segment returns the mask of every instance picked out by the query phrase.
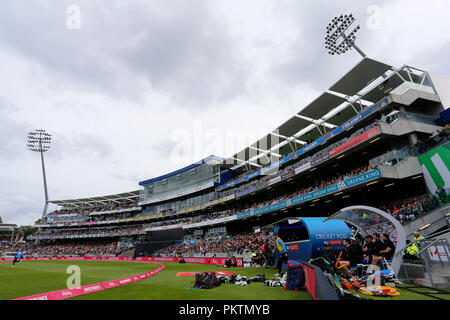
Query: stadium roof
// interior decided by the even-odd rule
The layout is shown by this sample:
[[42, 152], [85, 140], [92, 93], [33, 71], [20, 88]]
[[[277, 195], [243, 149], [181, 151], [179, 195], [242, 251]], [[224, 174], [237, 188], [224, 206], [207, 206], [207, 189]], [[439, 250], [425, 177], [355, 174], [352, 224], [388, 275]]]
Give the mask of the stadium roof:
[[15, 224], [0, 224], [0, 232], [10, 232], [17, 228], [17, 225]]
[[339, 126], [347, 121], [357, 115], [357, 112], [350, 106], [352, 105], [348, 105], [348, 106], [333, 116], [326, 121], [334, 125]]
[[[236, 164], [231, 169], [236, 169], [248, 164], [253, 167], [261, 167], [261, 158], [268, 154], [278, 155], [283, 154], [288, 150], [287, 146], [295, 143], [297, 148], [324, 134], [328, 130], [340, 125], [357, 115], [363, 109], [355, 106], [356, 102], [367, 105], [379, 101], [388, 91], [378, 84], [388, 81], [386, 84], [394, 87], [403, 81], [408, 81], [394, 72], [391, 80], [386, 75], [394, 68], [387, 64], [365, 57], [359, 63], [340, 79], [329, 89], [272, 132], [248, 147], [225, 160], [227, 164]], [[274, 136], [278, 138], [278, 145], [270, 139]]]
[[337, 107], [341, 104], [347, 100], [339, 96], [335, 95], [325, 92], [319, 97], [297, 114], [310, 118], [315, 119], [319, 119], [332, 110]]
[[347, 95], [348, 96], [352, 96], [356, 94], [376, 79], [392, 68], [392, 66], [373, 60], [369, 58], [365, 58], [349, 72], [330, 88], [329, 90]]
[[185, 167], [169, 173], [150, 179], [143, 181], [139, 182], [139, 185], [143, 185], [148, 183], [153, 182], [164, 179], [177, 174], [181, 173], [198, 166], [205, 163], [214, 163], [212, 164], [220, 163], [224, 161], [224, 159], [220, 157], [214, 155], [210, 155], [210, 156], [192, 164]]
[[66, 200], [53, 200], [48, 203], [54, 204], [65, 207], [76, 207], [74, 208], [83, 207], [87, 207], [92, 206], [98, 204], [109, 205], [113, 203], [117, 204], [125, 202], [138, 202], [140, 195], [140, 190], [135, 190], [137, 191], [132, 191], [118, 194], [102, 196], [95, 197], [89, 198], [85, 198]]

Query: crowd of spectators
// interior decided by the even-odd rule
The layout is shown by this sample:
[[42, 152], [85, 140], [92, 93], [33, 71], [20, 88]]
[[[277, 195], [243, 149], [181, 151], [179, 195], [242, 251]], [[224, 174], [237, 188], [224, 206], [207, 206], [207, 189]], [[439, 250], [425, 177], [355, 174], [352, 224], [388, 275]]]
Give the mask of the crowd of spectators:
[[41, 244], [37, 245], [30, 242], [19, 244], [0, 245], [0, 252], [14, 252], [18, 250], [25, 253], [25, 257], [40, 256], [104, 256], [117, 256], [133, 247], [128, 241], [122, 244], [115, 242], [96, 241], [94, 242], [70, 242], [51, 244]]
[[[180, 224], [182, 225], [195, 223], [218, 219], [234, 215], [238, 213], [247, 211], [251, 209], [257, 209], [295, 197], [297, 197], [332, 185], [359, 175], [372, 170], [376, 168], [376, 166], [363, 166], [349, 171], [349, 172], [342, 174], [338, 174], [334, 177], [316, 181], [308, 186], [304, 187], [300, 186], [292, 192], [285, 193], [281, 196], [259, 202], [248, 203], [245, 205], [241, 204], [233, 208], [219, 212], [215, 212], [186, 218], [158, 221], [145, 225], [145, 227], [157, 227]], [[80, 228], [60, 230], [52, 230], [46, 229], [45, 232], [37, 235], [47, 235], [48, 238], [53, 238], [56, 236], [66, 236], [92, 234], [117, 233], [128, 233], [139, 230], [139, 228], [143, 228], [142, 224], [134, 227], [117, 227], [95, 228]]]
[[[311, 156], [300, 160], [294, 163], [287, 166], [282, 170], [279, 170], [276, 175], [259, 176], [259, 178], [229, 190], [218, 192], [217, 198], [227, 196], [238, 193], [251, 188], [256, 187], [266, 182], [279, 176], [286, 175], [292, 172], [297, 168], [308, 163], [312, 163], [315, 160], [323, 157], [329, 154], [333, 150], [372, 129], [376, 127], [376, 124], [372, 124], [358, 130], [348, 137], [340, 140], [334, 143], [327, 147], [322, 149]], [[247, 171], [236, 178], [234, 180], [240, 179], [255, 172], [256, 170]], [[287, 156], [292, 156], [296, 154], [293, 152]]]
[[143, 225], [137, 225], [133, 226], [114, 227], [98, 228], [86, 228], [66, 229], [62, 230], [54, 229], [47, 229], [36, 233], [36, 238], [41, 239], [54, 239], [58, 237], [67, 236], [92, 235], [96, 235], [98, 234], [105, 235], [128, 234], [132, 234], [143, 230]]
[[[229, 216], [252, 208], [257, 209], [293, 197], [299, 196], [328, 186], [353, 176], [360, 174], [376, 167], [374, 164], [372, 167], [360, 168], [353, 171], [346, 175], [339, 175], [333, 178], [317, 181], [313, 184], [305, 188], [297, 190], [290, 194], [286, 194], [277, 198], [258, 203], [254, 203], [246, 208], [236, 208], [220, 212], [216, 212], [211, 214], [181, 219], [160, 221], [155, 222], [150, 225], [155, 227], [176, 224], [196, 223], [208, 219], [215, 219]], [[244, 191], [262, 185], [271, 179], [281, 176], [285, 176], [293, 172], [297, 168], [322, 156], [360, 135], [374, 128], [377, 125], [374, 123], [353, 133], [352, 135], [337, 142], [317, 152], [313, 155], [307, 158], [302, 159], [278, 171], [276, 175], [261, 176], [257, 179], [229, 190], [220, 191], [216, 193], [216, 197], [219, 198]], [[103, 207], [86, 209], [77, 209], [71, 210], [63, 209], [52, 212], [49, 216], [55, 216], [69, 214], [76, 214], [79, 216], [65, 219], [71, 219], [70, 222], [92, 222], [113, 221], [117, 219], [125, 219], [135, 217], [135, 213], [128, 213], [130, 212], [93, 215], [91, 213], [131, 208], [137, 205], [136, 203], [131, 203], [127, 205]], [[424, 210], [422, 203], [418, 203], [407, 201], [404, 203], [396, 203], [390, 206], [389, 210], [397, 219], [403, 223], [409, 221], [422, 214]], [[418, 141], [414, 148], [420, 153], [423, 153], [435, 146], [450, 140], [450, 126], [446, 127], [438, 131], [429, 139], [425, 141]], [[442, 188], [437, 190], [437, 194], [440, 199], [446, 198], [446, 190]], [[176, 211], [167, 209], [162, 216], [168, 216], [175, 215]], [[247, 171], [235, 179], [241, 178], [251, 173], [251, 171]]]
[[53, 211], [48, 214], [49, 216], [66, 215], [73, 215], [73, 214], [81, 216], [89, 215], [93, 213], [97, 213], [109, 211], [117, 211], [129, 209], [135, 207], [137, 207], [137, 203], [133, 203], [118, 205], [101, 206], [85, 208], [61, 209]]
[[44, 223], [67, 223], [65, 224], [74, 223], [85, 223], [94, 222], [111, 221], [119, 219], [123, 219], [132, 218], [135, 216], [135, 212], [108, 212], [114, 210], [124, 210], [129, 209], [135, 207], [135, 204], [131, 205], [130, 206], [112, 207], [98, 208], [98, 207], [86, 209], [80, 209], [70, 210], [64, 209], [55, 211], [51, 213], [45, 218]]
[[[374, 169], [378, 166], [376, 165], [359, 167], [344, 174], [338, 174], [334, 177], [316, 181], [307, 186], [303, 186], [291, 192], [267, 200], [240, 205], [224, 211], [178, 219], [156, 221], [150, 224], [145, 225], [145, 227], [156, 227], [179, 224], [189, 224], [222, 218], [253, 209], [257, 209], [295, 197], [303, 195], [324, 188], [369, 171]], [[402, 223], [405, 223], [423, 215], [430, 210], [435, 209], [439, 201], [445, 204], [447, 196], [445, 188], [438, 187], [436, 192], [437, 200], [431, 195], [380, 205], [380, 208], [391, 214]], [[90, 213], [130, 208], [137, 205], [133, 203], [126, 206], [117, 206], [88, 209], [64, 210], [53, 211], [50, 215], [54, 216], [68, 214], [74, 214], [85, 215], [85, 222], [92, 222], [111, 221], [117, 219], [133, 218], [134, 214], [127, 212], [117, 214], [117, 213], [93, 215]], [[277, 176], [290, 173], [300, 166], [320, 156], [375, 127], [374, 123], [355, 132], [349, 137], [341, 140], [318, 152], [312, 156], [297, 162], [279, 171]], [[91, 228], [64, 230], [59, 230], [56, 232], [51, 232], [50, 237], [58, 235], [79, 235], [105, 233], [114, 233], [118, 232], [125, 233], [136, 231], [133, 227], [118, 227], [116, 228]], [[450, 140], [450, 127], [447, 126], [437, 132], [429, 139], [424, 142], [420, 141], [416, 144], [415, 148], [423, 152], [427, 149]], [[220, 197], [245, 190], [259, 185], [272, 179], [276, 176], [264, 176], [259, 179], [240, 186], [230, 190], [219, 193]], [[165, 216], [175, 212], [168, 210]]]
[[[286, 167], [278, 172], [277, 175], [273, 175], [263, 176], [256, 180], [247, 183], [229, 190], [223, 191], [218, 193], [218, 198], [235, 194], [262, 184], [278, 176], [285, 175], [293, 171], [297, 168], [309, 162], [311, 163], [314, 159], [318, 159], [326, 155], [331, 151], [353, 139], [376, 127], [376, 122], [366, 127], [359, 129], [350, 136], [339, 141], [317, 152], [313, 155], [307, 158], [302, 159]], [[418, 141], [415, 146], [415, 149], [421, 154], [431, 149], [436, 146], [444, 143], [450, 140], [450, 124], [445, 127], [432, 134], [432, 137], [424, 141]], [[252, 170], [244, 173], [235, 178], [234, 180], [240, 179], [255, 172], [257, 170]], [[382, 117], [381, 122], [391, 123], [391, 121], [385, 117]], [[293, 151], [290, 155], [294, 155]]]
[[194, 217], [162, 221], [148, 224], [148, 227], [156, 227], [179, 224], [191, 224], [208, 220], [212, 220], [222, 218], [253, 209], [257, 209], [295, 197], [296, 197], [315, 191], [351, 178], [372, 170], [376, 168], [376, 166], [362, 166], [343, 174], [339, 174], [332, 178], [317, 181], [309, 186], [302, 188], [301, 187], [294, 191], [275, 198], [259, 202], [250, 203], [249, 205], [231, 209], [220, 212], [216, 212], [209, 214], [205, 214]]
[[449, 141], [450, 141], [450, 123], [443, 128], [435, 132], [429, 139], [425, 140], [418, 140], [414, 147], [419, 152], [417, 153], [421, 154], [425, 153], [437, 146], [445, 143]]
[[427, 194], [422, 196], [404, 200], [396, 201], [391, 203], [385, 204], [380, 205], [379, 208], [384, 211], [390, 214], [397, 219], [400, 223], [404, 224], [411, 221], [423, 216], [427, 213], [433, 210], [439, 206], [439, 202], [432, 194]]
[[245, 233], [234, 235], [230, 235], [224, 234], [217, 238], [213, 239], [196, 240], [195, 243], [186, 242], [174, 245], [161, 250], [159, 253], [164, 255], [187, 256], [194, 254], [201, 254], [205, 255], [211, 253], [228, 253], [232, 252], [237, 255], [241, 255], [247, 253], [251, 253], [258, 250], [263, 246], [264, 242], [262, 235], [260, 233], [256, 234], [252, 232]]

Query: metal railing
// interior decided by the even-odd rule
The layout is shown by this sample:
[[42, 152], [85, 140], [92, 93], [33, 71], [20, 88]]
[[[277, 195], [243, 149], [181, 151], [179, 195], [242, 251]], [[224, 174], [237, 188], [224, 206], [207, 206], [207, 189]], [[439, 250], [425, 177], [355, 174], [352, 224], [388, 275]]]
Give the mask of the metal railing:
[[[432, 287], [435, 287], [435, 283], [432, 276], [433, 266], [438, 265], [442, 267], [450, 267], [450, 247], [447, 239], [437, 238], [439, 239], [425, 239], [415, 240], [410, 243], [401, 250], [402, 253], [410, 246], [416, 243], [420, 250], [416, 255], [419, 259], [423, 268], [425, 274], [427, 274]], [[404, 269], [407, 280], [409, 281], [406, 265]]]
[[418, 153], [416, 149], [415, 148], [410, 146], [407, 146], [403, 148], [403, 149], [391, 151], [387, 153], [377, 157], [370, 160], [369, 161], [369, 165], [373, 166], [376, 165], [382, 164], [383, 165], [390, 166], [394, 166], [405, 159], [409, 157], [417, 157]]

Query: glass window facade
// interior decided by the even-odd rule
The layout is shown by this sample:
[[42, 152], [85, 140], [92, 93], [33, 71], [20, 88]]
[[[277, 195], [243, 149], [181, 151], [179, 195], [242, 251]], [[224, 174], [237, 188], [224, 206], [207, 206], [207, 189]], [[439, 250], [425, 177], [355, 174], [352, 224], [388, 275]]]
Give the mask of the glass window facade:
[[[155, 199], [171, 196], [179, 193], [186, 192], [209, 183], [220, 183], [220, 166], [204, 163], [193, 168], [166, 178], [148, 183], [143, 186], [143, 191], [141, 197], [141, 201], [149, 201]], [[196, 206], [208, 201], [214, 200], [214, 192], [209, 192], [209, 193], [198, 195], [185, 200], [174, 200], [164, 204], [160, 204], [152, 206], [151, 207], [157, 208], [157, 211], [167, 209], [176, 210]], [[150, 211], [155, 212], [155, 210]]]

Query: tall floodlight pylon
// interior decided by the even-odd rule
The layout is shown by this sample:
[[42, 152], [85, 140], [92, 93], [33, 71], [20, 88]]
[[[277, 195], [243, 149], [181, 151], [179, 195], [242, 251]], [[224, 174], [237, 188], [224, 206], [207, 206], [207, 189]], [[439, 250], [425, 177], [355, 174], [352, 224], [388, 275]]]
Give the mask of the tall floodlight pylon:
[[335, 17], [329, 25], [327, 26], [326, 31], [327, 35], [325, 39], [325, 47], [330, 55], [339, 55], [346, 52], [352, 48], [354, 48], [364, 59], [367, 55], [355, 44], [357, 32], [361, 29], [359, 25], [353, 26], [356, 20], [352, 14], [348, 15], [340, 15], [339, 17]]
[[44, 158], [43, 154], [50, 149], [51, 139], [51, 134], [47, 133], [44, 129], [37, 129], [29, 133], [27, 141], [27, 146], [30, 151], [39, 152], [41, 156], [41, 160], [43, 177], [45, 197], [45, 204], [43, 212], [42, 217], [45, 217], [47, 212], [48, 202], [49, 201], [48, 196], [47, 183], [45, 169]]

